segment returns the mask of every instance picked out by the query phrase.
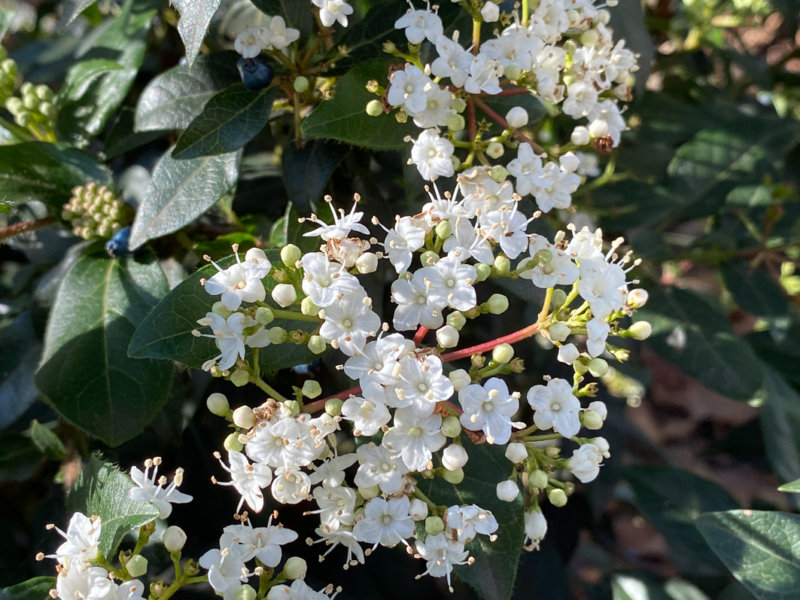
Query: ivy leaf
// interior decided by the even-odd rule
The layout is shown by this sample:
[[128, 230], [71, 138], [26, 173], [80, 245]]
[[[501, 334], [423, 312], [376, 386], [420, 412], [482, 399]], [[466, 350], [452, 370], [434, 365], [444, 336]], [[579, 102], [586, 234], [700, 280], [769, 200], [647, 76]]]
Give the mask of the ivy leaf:
[[392, 150], [404, 148], [406, 144], [404, 140], [405, 136], [417, 134], [419, 130], [413, 124], [411, 120], [404, 124], [398, 123], [393, 115], [381, 114], [375, 117], [369, 116], [366, 112], [366, 105], [370, 100], [377, 99], [375, 95], [366, 90], [365, 85], [370, 80], [386, 81], [388, 68], [392, 61], [380, 59], [360, 65], [343, 75], [336, 87], [334, 98], [319, 104], [311, 114], [303, 121], [302, 131], [307, 137], [332, 139], [376, 150]]
[[274, 86], [257, 92], [247, 89], [242, 83], [237, 83], [217, 94], [209, 100], [201, 112], [189, 125], [178, 140], [172, 154], [173, 158], [182, 160], [196, 158], [201, 156], [216, 155], [238, 150], [257, 135], [269, 120], [271, 108], [278, 91]]
[[178, 161], [170, 156], [172, 150], [168, 150], [155, 166], [150, 185], [138, 209], [131, 231], [129, 247], [134, 250], [149, 240], [174, 232], [197, 218], [212, 206], [235, 185], [238, 174], [239, 154], [234, 152], [215, 156], [207, 156]]
[[56, 586], [56, 578], [49, 576], [39, 576], [14, 585], [0, 589], [0, 600], [41, 600], [48, 597], [48, 592]]
[[183, 130], [200, 114], [207, 101], [217, 93], [240, 80], [236, 67], [237, 53], [227, 51], [198, 56], [192, 65], [179, 65], [159, 75], [148, 83], [138, 100], [135, 115], [135, 131]]
[[178, 32], [185, 46], [187, 62], [191, 65], [198, 55], [210, 23], [220, 4], [220, 0], [172, 0], [172, 4], [178, 11], [180, 15], [178, 23]]
[[491, 543], [486, 536], [480, 535], [467, 546], [475, 560], [474, 564], [453, 567], [456, 576], [471, 586], [486, 600], [508, 600], [512, 594], [524, 537], [524, 515], [521, 495], [510, 504], [497, 499], [496, 484], [508, 477], [509, 467], [502, 448], [483, 443], [483, 445], [469, 445], [469, 460], [464, 468], [465, 479], [456, 487], [438, 478], [421, 481], [419, 485], [433, 502], [449, 506], [454, 505], [475, 504], [492, 512], [498, 523], [497, 539]]
[[330, 177], [337, 166], [343, 159], [347, 149], [340, 144], [324, 140], [309, 140], [299, 147], [292, 142], [286, 143], [282, 156], [283, 182], [288, 194], [289, 199], [298, 210], [304, 214], [313, 211]]
[[[175, 287], [141, 322], [131, 341], [128, 350], [130, 356], [136, 358], [156, 358], [174, 360], [195, 368], [201, 368], [204, 362], [220, 354], [213, 339], [193, 336], [191, 331], [198, 328], [196, 320], [205, 316], [220, 297], [209, 295], [200, 283], [200, 279], [208, 279], [217, 272], [213, 265], [206, 265]], [[284, 343], [279, 345], [271, 345], [259, 350], [259, 359], [262, 370], [269, 372], [310, 362], [314, 357], [305, 344]], [[320, 323], [280, 319], [275, 319], [268, 327], [280, 326], [288, 330], [300, 329], [312, 332]], [[273, 265], [280, 264], [279, 252], [267, 250], [267, 256]], [[268, 296], [277, 281], [269, 276], [263, 279]], [[217, 262], [224, 269], [235, 262], [234, 256]]]
[[87, 516], [98, 515], [101, 519], [101, 530], [98, 548], [101, 555], [108, 559], [113, 557], [117, 548], [125, 535], [134, 528], [146, 524], [159, 516], [159, 510], [151, 503], [131, 500], [128, 492], [136, 487], [128, 476], [109, 463], [92, 456], [89, 462], [80, 473], [67, 498], [66, 506], [69, 513], [80, 512]]
[[151, 360], [132, 360], [127, 355], [127, 346], [137, 325], [168, 290], [166, 279], [155, 259], [109, 259], [99, 244], [92, 244], [71, 266], [63, 276], [47, 325], [42, 363], [35, 377], [37, 387], [64, 418], [109, 445], [117, 445], [138, 435], [157, 414], [169, 391], [173, 368], [170, 362]]
[[36, 200], [46, 203], [60, 212], [61, 206], [70, 199], [72, 188], [92, 180], [100, 184], [111, 184], [111, 177], [109, 171], [88, 154], [65, 145], [40, 142], [25, 142], [20, 144], [0, 146], [0, 197], [5, 202], [14, 204]]
[[800, 516], [772, 511], [736, 510], [723, 512], [713, 512], [702, 515], [696, 522], [696, 526], [714, 552], [725, 564], [734, 576], [739, 581], [759, 600], [789, 600], [797, 597], [797, 592], [800, 587]]

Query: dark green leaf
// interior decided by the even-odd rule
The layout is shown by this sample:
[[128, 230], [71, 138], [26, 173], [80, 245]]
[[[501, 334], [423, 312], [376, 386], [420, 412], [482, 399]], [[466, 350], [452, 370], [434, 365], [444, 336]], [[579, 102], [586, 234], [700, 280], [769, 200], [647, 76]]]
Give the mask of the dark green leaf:
[[31, 440], [38, 450], [46, 457], [53, 460], [62, 460], [67, 454], [66, 449], [58, 436], [51, 431], [51, 429], [34, 419], [31, 423], [30, 432]]
[[469, 460], [464, 468], [465, 478], [458, 486], [451, 485], [438, 478], [420, 481], [420, 487], [428, 497], [437, 504], [452, 505], [475, 504], [492, 512], [498, 522], [497, 539], [492, 543], [484, 536], [478, 536], [468, 547], [475, 561], [471, 566], [456, 566], [453, 573], [477, 590], [481, 597], [487, 600], [507, 600], [512, 595], [524, 534], [524, 515], [521, 495], [511, 504], [497, 499], [496, 487], [499, 482], [507, 478], [510, 470], [508, 460], [504, 458], [503, 448], [486, 444], [469, 446]]
[[782, 485], [778, 489], [779, 491], [789, 493], [800, 493], [800, 478], [793, 481]]
[[762, 270], [751, 269], [748, 261], [740, 260], [724, 262], [721, 267], [721, 273], [723, 281], [737, 303], [743, 309], [757, 316], [768, 317], [778, 317], [786, 314], [788, 307], [788, 302], [781, 286], [772, 279]]
[[211, 54], [199, 56], [193, 65], [179, 65], [157, 76], [146, 86], [137, 103], [135, 118], [135, 130], [142, 131], [184, 129], [199, 115], [207, 101], [217, 93], [240, 80], [236, 67], [237, 54], [233, 52], [219, 52]]
[[[760, 387], [763, 377], [760, 369], [756, 368], [757, 359], [750, 346], [734, 334], [719, 311], [695, 293], [677, 288], [653, 286], [648, 303], [638, 314], [640, 319], [649, 321], [653, 327], [653, 333], [646, 343], [664, 357], [681, 367], [684, 372], [694, 377], [708, 388], [734, 399], [749, 400]], [[685, 333], [685, 343], [679, 345], [676, 331]]]
[[210, 23], [220, 4], [220, 0], [173, 0], [172, 4], [180, 13], [178, 25], [178, 31], [185, 47], [187, 61], [191, 65], [198, 55]]
[[79, 15], [85, 10], [97, 2], [97, 0], [65, 0], [62, 6], [62, 12], [58, 24], [58, 29], [63, 29], [70, 25], [74, 20]]
[[172, 154], [173, 158], [182, 160], [211, 155], [217, 155], [237, 151], [257, 135], [269, 120], [271, 108], [278, 91], [276, 87], [270, 87], [258, 92], [247, 89], [243, 84], [237, 83], [217, 94], [208, 101], [200, 114], [189, 125], [178, 140]]
[[312, 236], [306, 237], [302, 234], [308, 231], [308, 227], [299, 222], [299, 214], [294, 210], [294, 205], [290, 202], [287, 206], [283, 216], [276, 220], [270, 232], [270, 243], [277, 247], [281, 247], [288, 244], [293, 244], [297, 246], [305, 252], [309, 252], [314, 251], [319, 248], [319, 238]]
[[253, 4], [263, 12], [268, 15], [280, 15], [284, 17], [287, 25], [299, 30], [301, 35], [301, 39], [306, 37], [311, 34], [314, 22], [312, 10], [316, 10], [307, 4], [293, 0], [252, 0]]
[[[533, 94], [523, 94], [525, 95], [504, 96], [488, 97], [483, 99], [486, 105], [501, 117], [504, 118], [509, 110], [513, 107], [518, 106], [524, 108], [528, 115], [529, 123], [533, 125], [546, 116], [547, 112], [545, 108], [539, 100]], [[494, 123], [494, 121], [487, 117], [487, 119], [490, 123]], [[480, 107], [477, 112], [481, 114]]]
[[697, 527], [709, 545], [738, 580], [759, 600], [788, 600], [796, 598], [800, 585], [800, 516], [787, 513], [746, 510], [735, 510], [724, 512], [714, 512], [703, 515], [696, 522]]
[[[174, 360], [199, 369], [204, 362], [220, 354], [212, 338], [194, 337], [191, 332], [198, 328], [197, 319], [204, 317], [219, 298], [208, 294], [200, 283], [200, 279], [207, 279], [217, 272], [213, 265], [206, 265], [173, 289], [144, 319], [130, 342], [129, 355], [136, 358], [158, 358]], [[259, 356], [262, 369], [268, 372], [309, 362], [314, 356], [304, 344], [299, 345], [287, 343], [260, 349]], [[318, 323], [280, 319], [275, 319], [268, 327], [280, 326], [288, 330], [299, 329], [311, 332]], [[267, 251], [268, 256], [273, 265], [281, 265], [278, 251]], [[277, 282], [268, 276], [263, 280], [268, 295]], [[233, 263], [234, 256], [217, 262], [223, 269]]]
[[40, 453], [33, 444], [30, 439], [19, 433], [7, 432], [0, 432], [0, 482], [27, 480], [35, 474], [42, 459]]
[[393, 115], [381, 114], [375, 118], [366, 114], [366, 104], [377, 97], [365, 89], [366, 82], [373, 79], [385, 83], [387, 79], [387, 70], [391, 61], [380, 59], [363, 64], [353, 69], [344, 75], [336, 86], [334, 99], [322, 102], [303, 122], [302, 129], [305, 136], [336, 140], [377, 150], [388, 150], [399, 149], [405, 147], [404, 136], [419, 133], [411, 120], [404, 124], [398, 123]]
[[167, 396], [172, 376], [172, 364], [166, 361], [129, 359], [126, 348], [136, 327], [167, 290], [166, 278], [155, 260], [110, 259], [98, 244], [90, 247], [65, 273], [48, 321], [42, 365], [36, 375], [36, 385], [64, 418], [110, 445], [117, 445], [139, 434], [156, 415]]
[[767, 187], [762, 185], [749, 185], [747, 186], [739, 186], [730, 191], [726, 197], [726, 203], [729, 205], [755, 207], [763, 207], [768, 206], [776, 202], [771, 190]]
[[4, 201], [16, 204], [33, 200], [45, 202], [60, 211], [61, 205], [69, 200], [72, 188], [92, 181], [102, 184], [111, 184], [110, 173], [92, 157], [81, 151], [64, 145], [41, 142], [26, 142], [19, 144], [0, 146], [0, 196]]
[[764, 384], [757, 397], [763, 402], [761, 413], [761, 424], [766, 452], [771, 466], [781, 479], [788, 481], [800, 478], [800, 395], [786, 381], [782, 376], [771, 367], [763, 363]]
[[123, 66], [117, 62], [111, 60], [99, 59], [93, 59], [76, 63], [69, 71], [63, 86], [62, 86], [57, 95], [57, 101], [59, 105], [70, 102], [78, 101], [84, 95], [95, 79], [104, 74], [113, 71], [121, 70]]
[[655, 53], [655, 49], [652, 38], [645, 21], [645, 15], [641, 3], [633, 2], [622, 2], [608, 8], [611, 15], [610, 27], [613, 31], [615, 40], [624, 40], [626, 47], [637, 54], [639, 69], [636, 73], [636, 93], [644, 92], [646, 82], [650, 73], [652, 61]]
[[624, 574], [613, 575], [611, 581], [613, 600], [709, 600], [707, 596], [698, 588], [683, 579], [671, 579], [665, 582], [658, 581], [654, 577], [647, 575], [640, 576]]
[[129, 245], [131, 249], [137, 248], [147, 241], [176, 231], [201, 215], [231, 189], [236, 182], [238, 174], [239, 153], [231, 153], [185, 160], [177, 160], [170, 157], [171, 150], [168, 150], [155, 166], [150, 186], [138, 210], [132, 227]]
[[128, 476], [112, 465], [93, 456], [78, 477], [67, 498], [67, 508], [70, 513], [80, 512], [87, 516], [98, 515], [101, 519], [101, 532], [98, 546], [100, 554], [108, 559], [112, 558], [123, 537], [131, 530], [155, 519], [159, 514], [159, 510], [149, 502], [132, 501], [129, 497], [129, 491], [136, 487]]
[[287, 191], [290, 202], [303, 214], [307, 214], [314, 210], [332, 173], [344, 157], [346, 150], [341, 144], [324, 140], [310, 140], [299, 147], [291, 142], [286, 144], [282, 155], [283, 181]]
[[0, 330], [0, 429], [5, 429], [25, 412], [37, 398], [38, 393], [33, 384], [33, 377], [38, 365], [41, 352], [41, 345], [35, 334], [30, 311], [26, 311]]
[[700, 575], [714, 575], [720, 572], [722, 565], [710, 559], [707, 546], [694, 527], [695, 520], [704, 512], [737, 508], [738, 504], [724, 489], [711, 482], [684, 471], [665, 467], [649, 467], [641, 466], [624, 469], [625, 477], [634, 489], [638, 505], [645, 517], [664, 537], [672, 550], [670, 557], [682, 572]]
[[372, 7], [362, 20], [354, 25], [347, 28], [339, 41], [339, 46], [347, 48], [347, 55], [335, 63], [335, 71], [346, 70], [382, 54], [384, 42], [390, 41], [401, 47], [405, 44], [406, 40], [403, 29], [394, 29], [394, 23], [404, 14], [408, 11], [408, 6], [400, 2], [388, 1]]
[[56, 584], [56, 578], [48, 576], [39, 576], [0, 590], [0, 600], [43, 600], [47, 598], [49, 590], [54, 589]]
[[122, 107], [118, 113], [116, 118], [112, 123], [104, 140], [103, 153], [106, 159], [111, 159], [131, 150], [138, 148], [156, 139], [162, 135], [162, 131], [149, 131], [135, 132], [134, 127], [135, 112], [131, 107]]

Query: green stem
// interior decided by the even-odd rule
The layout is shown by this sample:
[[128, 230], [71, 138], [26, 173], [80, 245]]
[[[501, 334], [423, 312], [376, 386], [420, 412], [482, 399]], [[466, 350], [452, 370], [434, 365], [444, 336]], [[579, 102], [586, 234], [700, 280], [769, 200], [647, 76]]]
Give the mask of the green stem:
[[274, 399], [281, 402], [288, 402], [288, 399], [282, 395], [269, 385], [260, 378], [255, 378], [251, 377], [251, 383], [255, 384], [258, 387], [267, 394]]
[[312, 315], [306, 315], [302, 313], [289, 310], [277, 309], [269, 307], [276, 318], [299, 321], [317, 323], [322, 323], [321, 319]]
[[428, 507], [430, 512], [433, 513], [438, 509], [438, 505], [432, 502], [424, 493], [419, 490], [420, 489], [415, 487], [414, 496], [424, 501]]

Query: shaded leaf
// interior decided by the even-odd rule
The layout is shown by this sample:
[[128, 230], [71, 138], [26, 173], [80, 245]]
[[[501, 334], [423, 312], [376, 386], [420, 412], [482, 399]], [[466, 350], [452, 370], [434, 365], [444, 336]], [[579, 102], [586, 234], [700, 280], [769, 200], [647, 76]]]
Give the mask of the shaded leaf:
[[0, 432], [0, 482], [15, 481], [23, 481], [32, 477], [36, 472], [42, 459], [40, 453], [33, 444], [30, 439], [18, 433], [10, 432]]
[[372, 7], [362, 20], [352, 26], [348, 26], [339, 40], [338, 46], [347, 48], [347, 56], [335, 62], [334, 72], [345, 71], [355, 66], [382, 54], [384, 42], [392, 42], [399, 47], [403, 47], [406, 42], [404, 30], [395, 28], [394, 23], [408, 11], [408, 6], [400, 2], [388, 1]]
[[34, 419], [31, 423], [30, 432], [31, 440], [38, 450], [46, 457], [53, 460], [62, 460], [67, 454], [66, 448], [56, 434], [51, 431], [51, 429]]
[[800, 493], [800, 478], [791, 482], [781, 485], [778, 489], [779, 491], [789, 493]]
[[67, 420], [110, 445], [117, 445], [138, 435], [155, 416], [166, 398], [172, 378], [172, 364], [164, 361], [129, 359], [126, 348], [137, 325], [167, 291], [167, 283], [162, 271], [155, 260], [109, 259], [98, 243], [89, 247], [65, 273], [48, 321], [42, 363], [35, 380], [38, 387], [58, 412]]
[[286, 188], [290, 202], [303, 214], [307, 214], [314, 210], [332, 173], [344, 157], [346, 150], [341, 144], [324, 140], [309, 140], [299, 147], [291, 142], [285, 144], [281, 162], [283, 170], [283, 183]]
[[172, 4], [179, 11], [178, 31], [185, 47], [187, 61], [191, 66], [198, 54], [210, 23], [220, 4], [220, 0], [173, 0]]
[[723, 263], [720, 270], [723, 281], [738, 305], [743, 309], [755, 315], [765, 317], [784, 315], [788, 309], [788, 302], [781, 286], [768, 276], [764, 271], [750, 268], [748, 261], [740, 260], [731, 260]]
[[306, 37], [311, 34], [314, 22], [312, 10], [312, 7], [305, 3], [292, 0], [252, 0], [253, 4], [263, 12], [268, 15], [282, 15], [288, 25], [300, 31], [301, 39]]
[[238, 153], [233, 153], [182, 160], [173, 159], [169, 149], [155, 166], [150, 185], [138, 210], [131, 231], [129, 247], [134, 250], [149, 240], [174, 232], [199, 217], [233, 187], [237, 180], [239, 157]]
[[56, 584], [56, 578], [48, 576], [39, 576], [11, 586], [0, 589], [0, 600], [42, 600], [48, 597], [49, 590], [54, 589]]
[[26, 311], [0, 330], [0, 429], [5, 429], [24, 413], [36, 400], [38, 393], [33, 384], [33, 377], [38, 365], [41, 352], [41, 345], [35, 334], [30, 311]]
[[276, 87], [270, 87], [258, 92], [247, 89], [243, 84], [237, 83], [217, 94], [209, 100], [201, 112], [189, 125], [178, 140], [172, 153], [173, 158], [182, 160], [211, 155], [217, 155], [238, 150], [257, 135], [269, 120], [271, 108], [278, 91]]
[[61, 29], [65, 28], [71, 24], [77, 16], [81, 14], [85, 10], [97, 2], [97, 0], [64, 0], [62, 7], [62, 12], [57, 27]]
[[613, 596], [613, 600], [709, 600], [707, 596], [697, 587], [682, 579], [671, 579], [664, 582], [659, 581], [650, 575], [617, 574], [612, 576], [611, 584]]
[[767, 457], [772, 467], [782, 480], [789, 481], [800, 478], [800, 394], [776, 371], [762, 362], [765, 383], [757, 396], [762, 402], [761, 423]]
[[800, 587], [800, 516], [786, 513], [748, 510], [735, 510], [724, 512], [714, 512], [702, 515], [696, 522], [697, 527], [709, 545], [737, 579], [759, 600], [787, 600], [795, 598]]
[[159, 514], [159, 510], [149, 502], [132, 501], [129, 497], [129, 491], [136, 487], [128, 476], [111, 464], [93, 456], [80, 473], [67, 498], [67, 509], [69, 513], [80, 512], [87, 516], [96, 515], [101, 518], [101, 532], [98, 546], [100, 554], [107, 558], [112, 558], [123, 537], [132, 529], [154, 520]]

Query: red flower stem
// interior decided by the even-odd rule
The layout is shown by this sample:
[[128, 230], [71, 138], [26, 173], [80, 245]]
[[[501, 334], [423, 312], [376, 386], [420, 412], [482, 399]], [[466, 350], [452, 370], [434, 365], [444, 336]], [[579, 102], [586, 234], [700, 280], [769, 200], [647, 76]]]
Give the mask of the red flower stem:
[[478, 345], [444, 354], [440, 356], [441, 362], [449, 362], [469, 357], [475, 354], [480, 354], [490, 351], [500, 344], [506, 343], [511, 344], [536, 335], [540, 329], [539, 321], [515, 332]]
[[30, 231], [42, 228], [56, 222], [55, 217], [46, 217], [37, 220], [17, 223], [0, 229], [0, 240], [8, 238]]
[[429, 328], [422, 326], [420, 326], [415, 335], [413, 339], [415, 346], [418, 346], [427, 333], [429, 332]]
[[312, 414], [318, 411], [324, 410], [326, 401], [332, 399], [340, 399], [345, 400], [351, 395], [355, 395], [361, 392], [361, 386], [355, 386], [313, 402], [309, 403], [303, 405], [303, 412], [310, 413]]
[[503, 89], [500, 93], [492, 95], [486, 94], [481, 97], [490, 97], [488, 98], [499, 96], [509, 96], [530, 94], [529, 90], [519, 87]]
[[468, 123], [470, 140], [475, 141], [477, 134], [477, 129], [475, 115], [475, 102], [474, 97], [470, 96], [467, 101], [468, 119]]
[[[508, 127], [508, 122], [494, 111], [482, 101], [476, 98], [475, 97], [474, 103], [485, 113], [502, 127], [506, 130]], [[540, 153], [544, 152], [544, 149], [522, 133], [521, 131], [515, 130], [513, 134], [516, 138], [525, 143], [528, 143], [535, 151]]]

